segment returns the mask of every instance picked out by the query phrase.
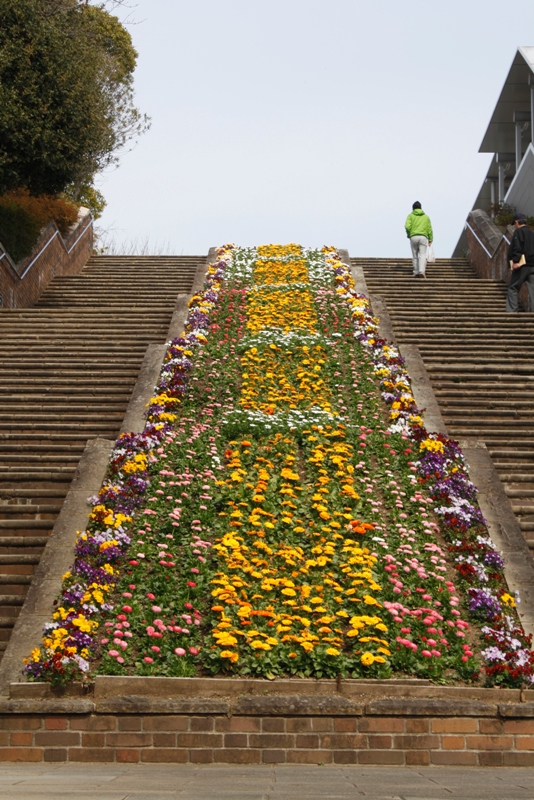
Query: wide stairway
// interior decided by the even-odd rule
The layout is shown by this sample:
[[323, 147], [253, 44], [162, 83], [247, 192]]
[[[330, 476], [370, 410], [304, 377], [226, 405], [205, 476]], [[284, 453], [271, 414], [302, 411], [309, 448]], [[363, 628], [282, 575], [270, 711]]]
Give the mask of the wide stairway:
[[55, 278], [34, 308], [16, 310], [0, 309], [0, 654], [1, 658], [43, 549], [58, 514], [87, 440], [96, 437], [116, 439], [148, 344], [165, 342], [177, 294], [191, 292], [196, 267], [206, 256], [152, 257], [101, 256], [92, 258], [78, 276]]
[[505, 309], [505, 285], [479, 278], [470, 264], [464, 259], [439, 259], [427, 268], [427, 279], [413, 277], [411, 259], [368, 259], [352, 258], [352, 264], [363, 268], [370, 295], [382, 295], [386, 302], [398, 344], [418, 345], [448, 430], [452, 438], [476, 437], [485, 441], [529, 545], [534, 547], [534, 314], [506, 314]]

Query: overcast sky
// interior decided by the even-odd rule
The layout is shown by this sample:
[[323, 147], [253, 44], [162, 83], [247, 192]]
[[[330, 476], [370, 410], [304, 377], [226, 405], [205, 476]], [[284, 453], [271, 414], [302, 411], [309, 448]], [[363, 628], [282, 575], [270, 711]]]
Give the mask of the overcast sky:
[[241, 245], [295, 241], [309, 246], [336, 245], [356, 256], [409, 256], [403, 224], [414, 200], [420, 200], [434, 225], [436, 256], [450, 257], [492, 158], [477, 151], [518, 46], [534, 44], [534, 5], [488, 0], [374, 0], [133, 0], [136, 24], [129, 27], [139, 54], [136, 82], [136, 104], [152, 117], [152, 127], [132, 152], [122, 156], [120, 167], [97, 182], [109, 203], [100, 226], [111, 231], [116, 243], [149, 242], [151, 249], [182, 254], [205, 254], [209, 247], [231, 241]]

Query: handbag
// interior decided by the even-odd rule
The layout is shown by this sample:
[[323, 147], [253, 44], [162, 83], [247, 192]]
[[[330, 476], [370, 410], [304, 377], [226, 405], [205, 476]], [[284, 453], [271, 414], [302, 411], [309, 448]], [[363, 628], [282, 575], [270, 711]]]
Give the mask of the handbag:
[[427, 253], [427, 263], [435, 263], [435, 256], [434, 252], [433, 243], [428, 244]]
[[[520, 267], [526, 264], [525, 254], [522, 254], [520, 259], [518, 263], [519, 268]], [[514, 263], [511, 259], [509, 263], [510, 264], [510, 268], [513, 269], [513, 265]]]

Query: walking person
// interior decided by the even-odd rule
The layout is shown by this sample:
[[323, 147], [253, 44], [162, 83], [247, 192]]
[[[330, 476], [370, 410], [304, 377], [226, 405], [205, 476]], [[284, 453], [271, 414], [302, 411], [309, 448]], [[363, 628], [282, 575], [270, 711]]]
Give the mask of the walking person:
[[527, 283], [530, 305], [530, 311], [534, 311], [534, 232], [527, 225], [526, 215], [517, 212], [514, 216], [514, 232], [511, 243], [508, 249], [508, 257], [511, 268], [510, 278], [507, 295], [506, 312], [518, 313], [518, 294], [523, 283]]
[[426, 277], [427, 252], [428, 246], [432, 244], [433, 240], [433, 233], [430, 218], [423, 212], [420, 201], [413, 202], [412, 211], [408, 216], [405, 223], [405, 229], [411, 245], [413, 261], [413, 276], [419, 276]]

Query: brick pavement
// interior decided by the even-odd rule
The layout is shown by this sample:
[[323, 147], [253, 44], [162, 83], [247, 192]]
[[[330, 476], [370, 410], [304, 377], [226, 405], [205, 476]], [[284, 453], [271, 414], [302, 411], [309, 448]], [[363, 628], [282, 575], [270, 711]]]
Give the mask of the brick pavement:
[[443, 768], [347, 767], [287, 765], [269, 766], [195, 765], [39, 764], [5, 764], [0, 767], [0, 797], [4, 800], [153, 800], [304, 800], [430, 800], [453, 798], [460, 800], [532, 800], [534, 796], [534, 768]]

